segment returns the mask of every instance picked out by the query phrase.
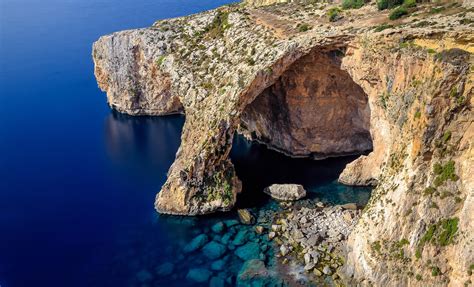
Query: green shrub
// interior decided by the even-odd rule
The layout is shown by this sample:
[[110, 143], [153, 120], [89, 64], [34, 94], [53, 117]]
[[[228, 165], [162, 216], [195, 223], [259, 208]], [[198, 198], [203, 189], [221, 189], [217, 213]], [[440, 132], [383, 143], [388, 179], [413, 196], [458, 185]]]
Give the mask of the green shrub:
[[419, 274], [418, 273], [415, 277], [417, 281], [421, 281], [422, 280], [422, 276]]
[[456, 234], [458, 230], [458, 226], [459, 220], [458, 218], [447, 218], [449, 219], [444, 219], [436, 223], [429, 226], [426, 232], [420, 240], [417, 247], [415, 255], [417, 259], [421, 258], [421, 254], [425, 245], [426, 244], [431, 242], [433, 244], [437, 244], [440, 246], [446, 246], [452, 243]]
[[327, 13], [327, 15], [329, 19], [330, 22], [334, 22], [340, 19], [341, 17], [340, 15], [341, 9], [337, 7], [332, 7], [334, 8], [329, 9]]
[[416, 119], [419, 119], [421, 116], [421, 111], [419, 110], [417, 110], [414, 115], [415, 120]]
[[402, 7], [399, 7], [390, 13], [389, 18], [391, 20], [395, 20], [400, 18], [406, 15], [408, 15], [408, 12], [406, 8]]
[[447, 142], [451, 139], [451, 131], [447, 131], [443, 134], [442, 141], [446, 143]]
[[342, 4], [342, 8], [345, 9], [358, 9], [365, 5], [365, 0], [343, 0]]
[[381, 24], [379, 26], [375, 27], [374, 31], [376, 32], [380, 32], [386, 29], [392, 28], [395, 26], [385, 23]]
[[226, 29], [227, 30], [231, 26], [228, 21], [229, 13], [230, 12], [226, 11], [219, 10], [213, 20], [205, 29], [205, 31], [203, 32], [207, 34], [209, 38], [218, 38], [223, 36]]
[[431, 14], [436, 14], [441, 12], [445, 10], [447, 8], [443, 7], [434, 7], [428, 12]]
[[460, 178], [455, 174], [455, 162], [451, 160], [444, 165], [437, 163], [434, 166], [433, 172], [434, 170], [434, 172], [437, 176], [434, 181], [434, 183], [437, 187], [441, 185], [448, 180], [455, 181], [456, 181]]
[[376, 241], [371, 244], [371, 248], [374, 252], [379, 253], [380, 253], [381, 247], [380, 241]]
[[378, 0], [377, 3], [378, 8], [379, 10], [390, 9], [400, 5], [403, 4], [403, 0]]
[[416, 0], [406, 0], [403, 2], [403, 6], [407, 8], [411, 8], [416, 6]]
[[166, 59], [166, 55], [161, 55], [156, 61], [157, 66], [161, 66], [165, 59]]
[[438, 239], [438, 243], [442, 246], [446, 246], [451, 244], [458, 229], [459, 218], [452, 218], [450, 219], [446, 219], [441, 222], [442, 232], [439, 234]]
[[431, 268], [431, 272], [432, 276], [437, 276], [441, 274], [440, 268], [436, 266], [432, 266]]
[[305, 32], [312, 29], [312, 28], [309, 24], [305, 23], [298, 25], [298, 28], [299, 32]]

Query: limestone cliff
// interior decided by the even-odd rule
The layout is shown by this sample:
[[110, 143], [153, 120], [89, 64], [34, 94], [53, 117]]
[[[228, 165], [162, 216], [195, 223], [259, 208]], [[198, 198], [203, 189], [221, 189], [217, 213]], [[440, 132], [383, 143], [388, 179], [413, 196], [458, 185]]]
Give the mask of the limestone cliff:
[[149, 28], [120, 32], [100, 38], [94, 45], [93, 52], [96, 76], [101, 89], [107, 92], [108, 102], [114, 108], [124, 113], [158, 115], [185, 111], [186, 116], [181, 145], [166, 182], [157, 196], [155, 207], [161, 213], [195, 215], [231, 209], [242, 187], [228, 157], [236, 130], [291, 156], [327, 157], [373, 150], [347, 166], [339, 180], [347, 184], [378, 184], [369, 203], [350, 237], [346, 269], [347, 281], [355, 284], [401, 286], [452, 285], [469, 283], [474, 246], [472, 215], [474, 183], [473, 175], [474, 139], [472, 104], [473, 58], [472, 12], [456, 3], [443, 6], [442, 13], [433, 13], [433, 4], [419, 4], [412, 15], [386, 24], [388, 12], [380, 12], [372, 5], [349, 11], [338, 11], [320, 4], [292, 4], [255, 8], [235, 4], [188, 17], [159, 21]]

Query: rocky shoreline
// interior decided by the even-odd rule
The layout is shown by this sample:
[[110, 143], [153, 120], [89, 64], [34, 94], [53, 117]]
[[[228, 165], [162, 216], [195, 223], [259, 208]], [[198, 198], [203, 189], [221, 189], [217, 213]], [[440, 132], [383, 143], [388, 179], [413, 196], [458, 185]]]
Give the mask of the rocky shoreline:
[[131, 286], [153, 286], [172, 281], [179, 282], [183, 286], [208, 286], [213, 287], [236, 286], [312, 286], [337, 286], [340, 282], [339, 268], [344, 262], [344, 253], [347, 236], [360, 216], [360, 209], [354, 209], [356, 204], [336, 205], [323, 204], [319, 199], [307, 199], [291, 202], [271, 201], [259, 208], [237, 210], [234, 215], [221, 220], [207, 219], [196, 219], [206, 221], [206, 227], [198, 228], [194, 223], [190, 231], [194, 234], [188, 242], [177, 242], [175, 247], [169, 249], [171, 259], [149, 267], [142, 266], [135, 271], [135, 278]]
[[339, 279], [338, 269], [342, 266], [344, 262], [346, 243], [348, 236], [356, 224], [361, 214], [361, 210], [353, 203], [342, 205], [326, 205], [319, 201], [307, 200], [293, 204], [286, 204], [284, 211], [276, 215], [275, 224], [272, 225], [269, 234], [269, 238], [272, 238], [278, 247], [279, 253], [278, 254], [283, 264], [293, 263], [292, 269], [296, 270], [294, 262], [296, 261], [304, 271], [301, 275], [306, 276], [309, 281], [319, 281], [328, 277], [334, 280]]

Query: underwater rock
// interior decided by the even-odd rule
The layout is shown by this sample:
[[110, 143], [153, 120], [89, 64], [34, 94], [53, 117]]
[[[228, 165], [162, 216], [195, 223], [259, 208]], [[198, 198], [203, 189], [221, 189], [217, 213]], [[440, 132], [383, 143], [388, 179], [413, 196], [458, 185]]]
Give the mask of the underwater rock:
[[145, 270], [140, 270], [136, 275], [138, 281], [144, 283], [144, 282], [148, 282], [152, 280], [153, 278], [153, 276], [149, 271]]
[[302, 185], [292, 184], [274, 184], [264, 189], [264, 192], [269, 195], [274, 199], [282, 201], [292, 201], [300, 199], [305, 197], [306, 196], [306, 192]]
[[259, 259], [260, 255], [260, 249], [258, 244], [254, 242], [250, 242], [236, 249], [235, 254], [236, 256], [245, 261], [253, 259]]
[[223, 279], [219, 277], [212, 277], [210, 281], [209, 287], [224, 287], [225, 285], [224, 279]]
[[230, 232], [225, 234], [221, 237], [221, 240], [220, 240], [222, 244], [227, 245], [229, 242], [232, 236], [232, 232], [231, 234]]
[[203, 247], [209, 240], [208, 236], [204, 234], [201, 234], [196, 237], [189, 243], [185, 246], [183, 250], [185, 253], [189, 253], [197, 250]]
[[211, 265], [211, 269], [215, 271], [222, 271], [224, 269], [225, 265], [225, 260], [216, 260], [218, 261], [214, 261]]
[[230, 219], [232, 220], [228, 220], [224, 221], [224, 225], [225, 224], [227, 228], [229, 228], [239, 224], [239, 221], [234, 219]]
[[234, 245], [239, 246], [245, 244], [248, 240], [248, 234], [247, 230], [240, 230], [237, 234], [232, 242]]
[[200, 283], [207, 282], [212, 274], [209, 270], [202, 268], [192, 268], [194, 269], [190, 269], [186, 276], [186, 280], [187, 279], [190, 281], [192, 281]]
[[237, 278], [237, 286], [266, 286], [271, 283], [272, 279], [267, 268], [266, 269], [265, 263], [261, 260], [255, 259], [245, 261], [242, 267]]
[[204, 255], [210, 259], [216, 259], [222, 256], [226, 251], [226, 247], [223, 245], [214, 241], [211, 241], [203, 247], [202, 252], [203, 250]]
[[173, 272], [174, 268], [174, 264], [169, 262], [159, 265], [155, 270], [155, 273], [159, 276], [167, 276], [171, 274]]
[[210, 228], [216, 233], [222, 233], [224, 231], [225, 225], [221, 222], [219, 222], [215, 224]]
[[255, 218], [252, 214], [248, 209], [239, 209], [238, 211], [238, 215], [241, 223], [244, 224], [248, 225], [256, 223], [255, 222]]

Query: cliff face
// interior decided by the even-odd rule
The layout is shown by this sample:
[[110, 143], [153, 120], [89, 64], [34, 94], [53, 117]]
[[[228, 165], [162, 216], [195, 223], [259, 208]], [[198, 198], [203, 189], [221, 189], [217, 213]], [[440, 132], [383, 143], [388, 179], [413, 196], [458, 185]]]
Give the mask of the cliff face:
[[322, 158], [333, 155], [358, 154], [372, 150], [372, 142], [369, 130], [370, 111], [367, 96], [359, 86], [355, 84], [347, 72], [341, 69], [338, 54], [343, 54], [339, 50], [328, 53], [321, 53], [316, 50], [300, 58], [294, 63], [278, 78], [274, 84], [266, 89], [250, 104], [244, 110], [241, 117], [241, 131], [248, 137], [265, 143], [270, 147], [292, 156], [311, 156], [315, 158]]
[[472, 210], [474, 183], [473, 175], [472, 52], [472, 28], [467, 20], [473, 13], [453, 4], [441, 14], [429, 13], [431, 6], [427, 4], [418, 8], [423, 21], [409, 17], [381, 27], [388, 14], [369, 7], [342, 13], [345, 17], [334, 23], [329, 22], [326, 13], [329, 8], [316, 4], [287, 4], [256, 9], [234, 5], [191, 16], [157, 22], [150, 28], [120, 32], [100, 38], [94, 45], [93, 52], [96, 76], [112, 107], [124, 113], [158, 115], [184, 111], [186, 115], [181, 146], [155, 203], [157, 210], [164, 213], [193, 215], [231, 209], [242, 186], [228, 157], [234, 134], [237, 130], [291, 156], [334, 156], [365, 151], [373, 148], [372, 152], [348, 165], [340, 177], [341, 182], [349, 184], [377, 184], [369, 204], [350, 237], [346, 268], [347, 280], [367, 285], [458, 285], [469, 279], [469, 269], [474, 260]]

